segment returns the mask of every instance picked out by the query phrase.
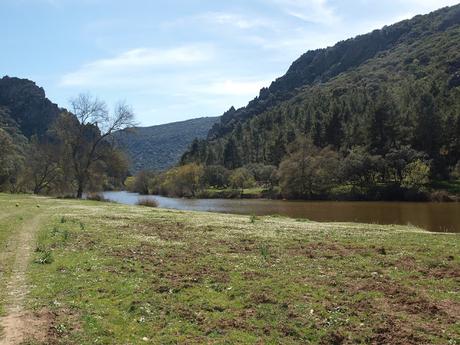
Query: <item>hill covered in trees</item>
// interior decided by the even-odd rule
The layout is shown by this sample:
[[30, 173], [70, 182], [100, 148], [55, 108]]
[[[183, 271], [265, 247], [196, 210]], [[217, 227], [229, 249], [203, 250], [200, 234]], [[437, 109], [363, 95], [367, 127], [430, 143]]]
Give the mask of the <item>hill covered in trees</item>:
[[341, 185], [366, 195], [373, 194], [375, 198], [385, 198], [380, 187], [385, 186], [399, 199], [401, 191], [427, 185], [428, 181], [449, 179], [458, 175], [460, 155], [460, 4], [422, 16], [418, 16], [367, 34], [341, 42], [332, 47], [308, 52], [295, 61], [286, 74], [274, 82], [245, 107], [237, 110], [232, 108], [222, 116], [220, 123], [214, 126], [206, 140], [195, 142], [182, 158], [182, 164], [197, 163], [207, 166], [221, 166], [231, 171], [256, 164], [277, 167], [277, 179], [283, 194], [288, 197], [308, 198], [329, 195]]
[[163, 170], [171, 167], [178, 163], [182, 155], [196, 138], [201, 139], [205, 138], [211, 127], [219, 121], [219, 117], [205, 117], [184, 121], [149, 127], [138, 127], [115, 133], [114, 138], [119, 148], [126, 153], [130, 161], [130, 169], [133, 174], [141, 170]]

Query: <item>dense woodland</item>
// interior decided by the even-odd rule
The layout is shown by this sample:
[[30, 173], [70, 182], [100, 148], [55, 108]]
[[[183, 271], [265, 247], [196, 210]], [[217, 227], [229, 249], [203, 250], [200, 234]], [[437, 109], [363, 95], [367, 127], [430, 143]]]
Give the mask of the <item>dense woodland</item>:
[[44, 90], [36, 86], [32, 81], [15, 78], [4, 77], [0, 82], [0, 191], [21, 192], [33, 192], [37, 194], [50, 194], [74, 196], [81, 198], [85, 191], [121, 187], [127, 175], [127, 160], [120, 151], [116, 150], [108, 138], [115, 131], [132, 126], [133, 114], [129, 106], [123, 103], [118, 103], [110, 113], [105, 103], [89, 95], [80, 95], [71, 101], [71, 111], [59, 108], [45, 97]]
[[[277, 80], [246, 107], [238, 110], [231, 108], [210, 132], [207, 140], [195, 141], [182, 158], [183, 165], [194, 163], [205, 166], [219, 166], [232, 171], [239, 169], [251, 170], [254, 164], [274, 168], [271, 183], [279, 185], [282, 196], [292, 198], [334, 198], [339, 196], [373, 199], [403, 199], [426, 198], [425, 192], [434, 181], [455, 181], [460, 176], [460, 4], [387, 27], [353, 39], [339, 43], [334, 47], [308, 52], [293, 64], [285, 76]], [[203, 184], [214, 185], [209, 180]]]

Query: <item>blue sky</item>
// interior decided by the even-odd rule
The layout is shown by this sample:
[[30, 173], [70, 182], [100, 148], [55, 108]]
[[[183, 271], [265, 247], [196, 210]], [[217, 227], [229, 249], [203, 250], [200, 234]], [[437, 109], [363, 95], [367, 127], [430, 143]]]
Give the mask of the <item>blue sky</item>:
[[90, 92], [111, 104], [124, 99], [133, 106], [138, 122], [143, 125], [153, 125], [204, 116], [219, 116], [231, 106], [240, 107], [256, 96], [259, 89], [285, 73], [292, 62], [307, 50], [329, 46], [341, 40], [420, 14], [445, 6], [457, 4], [456, 0], [209, 0], [0, 0], [0, 26], [2, 33], [2, 47], [0, 57], [0, 74], [32, 79], [45, 88], [48, 98], [62, 106], [67, 106], [70, 98], [82, 92]]

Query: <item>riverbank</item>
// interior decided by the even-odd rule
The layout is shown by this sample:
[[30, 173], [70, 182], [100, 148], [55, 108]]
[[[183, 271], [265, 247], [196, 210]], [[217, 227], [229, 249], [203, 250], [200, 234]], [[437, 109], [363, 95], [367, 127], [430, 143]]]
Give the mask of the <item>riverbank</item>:
[[[345, 185], [334, 188], [328, 195], [315, 195], [308, 199], [299, 199], [305, 201], [311, 200], [316, 201], [395, 201], [418, 202], [460, 202], [460, 181], [449, 182], [445, 181], [439, 181], [434, 183], [429, 190], [416, 192], [409, 190], [405, 190], [393, 185], [380, 185], [363, 190], [349, 185]], [[234, 189], [228, 188], [222, 189], [212, 188], [208, 188], [198, 192], [195, 198], [202, 199], [263, 199], [278, 200], [285, 199], [278, 187], [271, 189], [259, 187], [244, 189]]]
[[[277, 217], [261, 217], [178, 211], [86, 201], [64, 200], [0, 194], [1, 244], [2, 252], [9, 240], [24, 229], [23, 224], [38, 215], [30, 261], [25, 270], [27, 286], [22, 312], [27, 315], [29, 332], [36, 324], [40, 331], [30, 335], [38, 340], [29, 344], [93, 344], [95, 340], [106, 344], [229, 343], [252, 344], [257, 342], [295, 344], [349, 344], [353, 343], [418, 344], [423, 343], [438, 344], [455, 343], [460, 336], [456, 323], [460, 314], [460, 260], [459, 235], [429, 233], [413, 227], [369, 225], [350, 223], [321, 223]], [[6, 286], [11, 279], [13, 248], [9, 246], [9, 254], [2, 258], [1, 304], [8, 303]]]
[[161, 208], [173, 209], [187, 211], [198, 211], [263, 216], [278, 215], [298, 219], [307, 219], [322, 222], [352, 222], [389, 225], [395, 224], [404, 225], [410, 224], [434, 232], [453, 232], [460, 233], [460, 203], [382, 202], [354, 202], [348, 201], [344, 202], [328, 201], [298, 201], [255, 199], [204, 199], [174, 198], [150, 195], [146, 196], [127, 192], [104, 192], [96, 197], [100, 200], [105, 199], [127, 205], [136, 205], [141, 201], [147, 200], [156, 204]]

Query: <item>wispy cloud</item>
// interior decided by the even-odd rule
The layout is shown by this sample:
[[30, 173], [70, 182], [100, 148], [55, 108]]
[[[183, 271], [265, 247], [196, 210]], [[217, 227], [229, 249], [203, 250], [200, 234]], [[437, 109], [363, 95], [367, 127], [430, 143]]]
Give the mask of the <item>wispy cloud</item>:
[[[251, 99], [256, 96], [262, 87], [268, 86], [274, 75], [258, 75], [245, 72], [237, 73], [231, 68], [233, 64], [231, 60], [226, 60], [210, 45], [198, 44], [167, 49], [159, 49], [145, 48], [130, 50], [110, 58], [97, 60], [84, 65], [75, 71], [66, 74], [61, 78], [60, 85], [67, 89], [83, 89], [92, 90], [96, 89], [126, 94], [132, 99], [142, 99], [142, 104], [157, 104], [169, 100], [167, 108], [171, 111], [187, 113], [197, 108], [215, 107], [223, 111], [232, 104], [236, 106], [243, 106]], [[138, 108], [147, 113], [159, 114], [159, 110], [142, 106]]]
[[457, 0], [403, 0], [399, 0], [399, 2], [403, 2], [410, 3], [414, 5], [422, 6], [429, 9], [436, 9], [445, 6], [455, 5], [459, 3], [459, 1]]
[[254, 16], [249, 16], [236, 13], [224, 12], [209, 12], [199, 16], [199, 19], [212, 23], [222, 25], [234, 27], [245, 30], [247, 29], [251, 29], [269, 27], [273, 27], [274, 25], [273, 21], [265, 18]]
[[265, 17], [255, 14], [243, 14], [238, 12], [224, 11], [211, 11], [178, 18], [172, 21], [168, 20], [160, 24], [161, 28], [172, 29], [194, 25], [200, 27], [204, 25], [216, 27], [220, 30], [227, 28], [228, 29], [249, 30], [264, 29], [268, 28], [275, 29], [278, 24], [273, 18]]
[[337, 23], [340, 19], [331, 6], [329, 5], [327, 0], [270, 0], [275, 4], [281, 7], [284, 12], [289, 15], [297, 18], [303, 21], [312, 23], [329, 25]]
[[212, 60], [214, 53], [212, 48], [208, 45], [191, 45], [165, 49], [140, 48], [127, 51], [111, 58], [97, 60], [86, 64], [77, 70], [64, 75], [61, 80], [61, 85], [66, 86], [82, 86], [106, 83], [110, 83], [114, 80], [119, 80], [134, 73], [140, 71], [144, 73], [150, 68], [163, 68], [169, 66], [173, 66], [177, 68], [182, 65], [187, 65]]

